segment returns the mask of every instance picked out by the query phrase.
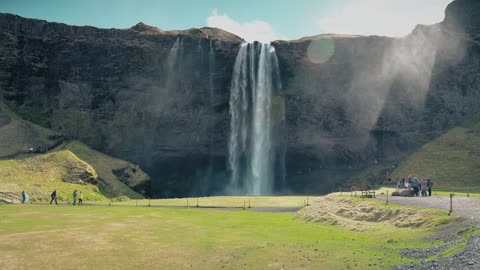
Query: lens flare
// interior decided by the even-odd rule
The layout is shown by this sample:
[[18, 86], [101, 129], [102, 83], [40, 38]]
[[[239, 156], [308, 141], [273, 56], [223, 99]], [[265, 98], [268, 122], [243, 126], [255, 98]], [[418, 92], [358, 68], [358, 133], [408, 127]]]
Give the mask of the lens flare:
[[324, 63], [328, 62], [335, 52], [335, 40], [328, 38], [321, 38], [316, 40], [312, 40], [309, 45], [307, 52], [308, 59], [312, 62], [318, 64]]

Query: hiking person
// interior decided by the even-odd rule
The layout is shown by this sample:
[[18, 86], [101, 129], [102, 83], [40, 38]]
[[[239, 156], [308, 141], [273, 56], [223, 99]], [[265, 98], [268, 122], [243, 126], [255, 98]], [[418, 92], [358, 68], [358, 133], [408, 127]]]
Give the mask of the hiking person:
[[406, 188], [405, 183], [405, 179], [403, 176], [402, 180], [402, 184], [403, 188]]
[[427, 180], [427, 184], [428, 196], [431, 196], [432, 192], [432, 189], [433, 183], [429, 177]]
[[26, 203], [29, 199], [29, 196], [27, 192], [23, 191], [22, 192], [22, 204]]
[[56, 205], [57, 204], [58, 206], [57, 196], [57, 192], [55, 188], [51, 195], [51, 199], [50, 203], [51, 205], [54, 200]]
[[415, 177], [413, 182], [412, 185], [412, 186], [414, 190], [415, 196], [419, 196], [419, 184], [417, 178]]
[[426, 179], [422, 179], [421, 186], [421, 193], [422, 197], [428, 196], [427, 195], [427, 181], [424, 180]]
[[73, 205], [76, 205], [76, 201], [78, 193], [77, 190], [74, 190], [73, 193]]
[[412, 175], [408, 176], [407, 185], [408, 185], [408, 189], [411, 190], [412, 188], [413, 181], [412, 180], [412, 176], [410, 176]]
[[83, 193], [84, 192], [80, 191], [78, 197], [78, 203], [79, 205], [83, 205]]

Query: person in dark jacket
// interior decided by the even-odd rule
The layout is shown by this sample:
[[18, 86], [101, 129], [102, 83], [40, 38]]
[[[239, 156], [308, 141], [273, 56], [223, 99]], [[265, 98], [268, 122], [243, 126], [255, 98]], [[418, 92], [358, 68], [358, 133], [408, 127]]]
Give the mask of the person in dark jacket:
[[431, 196], [432, 192], [432, 189], [433, 183], [429, 177], [427, 181], [427, 186], [428, 196]]
[[57, 197], [57, 193], [56, 189], [52, 192], [51, 196], [51, 200], [50, 203], [51, 205], [54, 200], [56, 202], [54, 203], [58, 205]]
[[73, 192], [73, 205], [76, 205], [76, 203], [78, 192], [79, 191], [75, 190]]

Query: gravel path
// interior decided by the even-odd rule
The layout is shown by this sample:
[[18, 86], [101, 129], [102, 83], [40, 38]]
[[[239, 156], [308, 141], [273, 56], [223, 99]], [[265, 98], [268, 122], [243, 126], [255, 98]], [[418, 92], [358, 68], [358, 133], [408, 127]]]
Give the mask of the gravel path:
[[[453, 213], [458, 216], [471, 220], [475, 224], [480, 227], [480, 198], [464, 197], [459, 197], [453, 196]], [[431, 208], [436, 208], [449, 210], [449, 196], [435, 196], [430, 197], [389, 197], [389, 201], [394, 204], [408, 206]], [[381, 195], [376, 197], [382, 200], [386, 200], [386, 196]]]
[[[398, 266], [393, 268], [394, 270], [415, 269], [433, 269], [444, 270], [455, 269], [476, 270], [480, 269], [480, 233], [475, 233], [470, 239], [467, 247], [451, 257], [438, 259], [419, 263]], [[474, 225], [480, 228], [480, 198], [454, 197], [453, 198], [453, 213], [456, 215], [465, 219], [467, 225]], [[436, 208], [449, 210], [449, 197], [445, 196], [433, 196], [431, 197], [389, 197], [390, 203], [399, 205], [429, 208]], [[416, 257], [420, 254], [424, 254], [423, 259], [436, 253], [436, 249], [443, 249], [443, 247], [433, 247], [425, 249], [419, 249], [415, 251]], [[386, 200], [386, 196], [376, 196], [381, 200]], [[406, 255], [413, 250], [409, 250], [404, 253]], [[452, 242], [452, 245], [456, 243]]]

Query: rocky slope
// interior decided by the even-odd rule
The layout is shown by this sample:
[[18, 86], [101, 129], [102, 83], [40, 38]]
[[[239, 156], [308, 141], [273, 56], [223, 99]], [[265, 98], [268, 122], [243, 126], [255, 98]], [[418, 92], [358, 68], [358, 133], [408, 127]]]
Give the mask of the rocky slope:
[[[140, 165], [153, 179], [153, 187], [157, 196], [212, 194], [222, 189], [228, 177], [226, 159], [229, 128], [229, 92], [233, 64], [242, 39], [219, 29], [204, 28], [181, 31], [166, 31], [140, 23], [129, 29], [99, 29], [92, 27], [80, 27], [23, 18], [8, 14], [0, 14], [0, 94], [21, 117], [66, 136], [77, 139], [100, 151]], [[287, 184], [292, 192], [318, 192], [330, 189], [344, 179], [373, 164], [391, 165], [408, 153], [479, 112], [480, 60], [479, 1], [457, 0], [448, 6], [445, 21], [434, 26], [417, 26], [409, 36], [400, 38], [324, 35], [289, 41], [273, 41], [279, 58], [286, 109]]]

